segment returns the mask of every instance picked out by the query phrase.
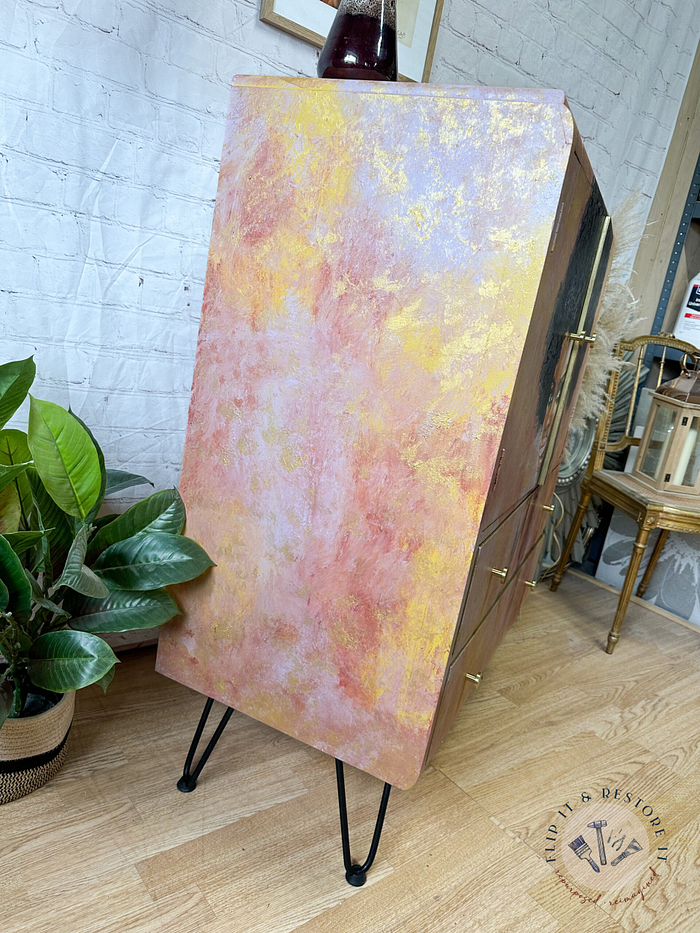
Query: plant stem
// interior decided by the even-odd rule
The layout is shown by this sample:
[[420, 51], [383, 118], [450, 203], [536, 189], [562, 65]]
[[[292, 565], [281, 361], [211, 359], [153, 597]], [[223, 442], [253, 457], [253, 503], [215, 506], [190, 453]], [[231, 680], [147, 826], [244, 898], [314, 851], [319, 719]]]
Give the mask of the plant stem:
[[23, 700], [21, 687], [15, 678], [15, 685], [13, 693], [13, 698], [11, 708], [9, 714], [9, 718], [19, 718], [21, 714], [23, 706]]

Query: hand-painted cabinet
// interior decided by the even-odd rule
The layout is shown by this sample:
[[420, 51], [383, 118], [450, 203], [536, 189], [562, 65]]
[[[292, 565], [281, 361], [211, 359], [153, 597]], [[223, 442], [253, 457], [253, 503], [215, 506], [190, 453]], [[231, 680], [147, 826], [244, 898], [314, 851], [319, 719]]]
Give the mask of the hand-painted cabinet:
[[218, 566], [178, 592], [184, 614], [161, 633], [159, 671], [400, 788], [413, 785], [519, 608], [530, 580], [613, 240], [606, 211], [562, 92], [277, 78], [246, 77], [234, 79], [216, 204], [181, 482], [188, 513], [187, 533], [206, 547]]

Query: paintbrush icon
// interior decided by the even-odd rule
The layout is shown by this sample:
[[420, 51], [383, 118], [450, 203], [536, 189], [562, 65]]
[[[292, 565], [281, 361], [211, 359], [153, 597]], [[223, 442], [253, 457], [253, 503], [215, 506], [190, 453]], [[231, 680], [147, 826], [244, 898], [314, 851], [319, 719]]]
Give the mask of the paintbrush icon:
[[569, 843], [569, 846], [578, 858], [588, 861], [593, 870], [597, 873], [599, 873], [600, 869], [591, 856], [591, 849], [584, 839], [583, 834]]

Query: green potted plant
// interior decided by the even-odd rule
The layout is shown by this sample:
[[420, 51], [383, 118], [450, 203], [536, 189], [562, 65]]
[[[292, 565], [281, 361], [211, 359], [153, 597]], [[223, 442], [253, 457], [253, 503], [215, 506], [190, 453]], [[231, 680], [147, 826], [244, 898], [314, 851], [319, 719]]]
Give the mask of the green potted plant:
[[75, 690], [98, 682], [106, 690], [119, 661], [100, 633], [128, 631], [162, 624], [180, 612], [166, 586], [196, 578], [214, 563], [200, 546], [182, 534], [186, 510], [176, 488], [153, 493], [120, 514], [102, 514], [104, 499], [117, 492], [151, 482], [139, 475], [105, 468], [102, 452], [92, 433], [76, 415], [60, 406], [31, 396], [27, 432], [4, 427], [28, 395], [36, 373], [33, 358], [0, 365], [0, 804], [21, 796], [46, 783], [62, 766], [73, 715]]

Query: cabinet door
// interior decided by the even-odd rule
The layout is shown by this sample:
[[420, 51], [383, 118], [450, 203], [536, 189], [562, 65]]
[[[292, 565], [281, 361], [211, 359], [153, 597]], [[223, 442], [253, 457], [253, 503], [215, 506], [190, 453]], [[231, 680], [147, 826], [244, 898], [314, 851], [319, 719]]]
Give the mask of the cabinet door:
[[613, 235], [609, 217], [605, 217], [600, 232], [596, 254], [586, 295], [575, 330], [571, 332], [574, 336], [564, 344], [560, 357], [561, 371], [563, 375], [556, 379], [551, 406], [547, 416], [551, 421], [547, 443], [540, 465], [539, 482], [543, 483], [554, 465], [558, 466], [563, 455], [569, 426], [591, 343], [595, 338], [594, 330], [597, 319], [600, 297], [607, 273], [613, 241]]
[[[517, 502], [537, 485], [562, 456], [569, 421], [587, 348], [568, 337], [592, 326], [607, 267], [612, 239], [606, 209], [595, 182], [576, 158], [572, 158], [562, 192], [559, 215], [552, 239], [501, 442], [481, 527], [488, 530]], [[605, 228], [606, 234], [602, 250], [599, 245]]]

